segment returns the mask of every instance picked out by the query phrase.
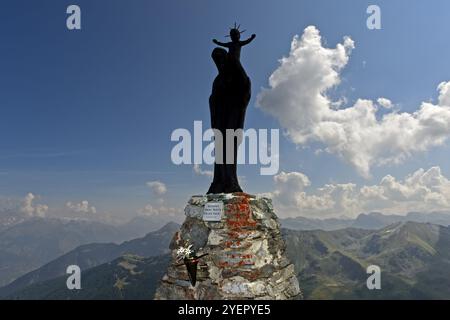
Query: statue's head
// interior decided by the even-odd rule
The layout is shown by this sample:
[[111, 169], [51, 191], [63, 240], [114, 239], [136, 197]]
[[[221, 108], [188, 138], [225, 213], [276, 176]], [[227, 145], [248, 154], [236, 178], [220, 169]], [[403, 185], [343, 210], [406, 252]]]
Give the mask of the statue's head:
[[245, 32], [245, 30], [241, 31], [239, 30], [240, 26], [235, 23], [234, 22], [234, 27], [230, 28], [229, 36], [233, 42], [236, 42], [240, 40], [240, 34], [244, 32]]
[[231, 30], [230, 28], [230, 32], [229, 34], [232, 41], [236, 41], [235, 42], [240, 40], [240, 34], [241, 32], [236, 28], [232, 28]]

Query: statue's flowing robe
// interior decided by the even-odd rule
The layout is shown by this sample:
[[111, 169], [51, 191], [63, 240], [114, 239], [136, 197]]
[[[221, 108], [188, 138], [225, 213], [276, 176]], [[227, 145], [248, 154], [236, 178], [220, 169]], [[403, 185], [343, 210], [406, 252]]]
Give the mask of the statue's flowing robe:
[[[222, 134], [223, 140], [222, 149], [222, 156], [223, 164], [215, 162], [214, 171], [214, 178], [208, 193], [222, 193], [241, 192], [237, 176], [237, 153], [240, 140], [235, 138], [233, 142], [234, 146], [233, 163], [225, 163], [227, 158], [226, 137], [226, 129], [243, 129], [244, 125], [246, 109], [251, 97], [251, 82], [239, 60], [233, 56], [228, 54], [224, 49], [219, 48], [215, 48], [212, 53], [212, 57], [218, 69], [219, 73], [215, 79], [213, 84], [212, 93], [209, 99], [209, 103], [211, 116], [211, 125], [213, 129], [218, 129]], [[216, 142], [216, 156], [218, 152], [218, 147]]]

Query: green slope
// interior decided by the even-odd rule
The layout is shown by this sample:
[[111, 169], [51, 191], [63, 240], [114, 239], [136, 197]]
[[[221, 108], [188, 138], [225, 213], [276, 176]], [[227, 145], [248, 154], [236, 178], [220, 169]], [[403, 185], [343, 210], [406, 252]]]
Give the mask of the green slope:
[[79, 290], [68, 290], [66, 286], [67, 276], [61, 277], [30, 286], [7, 298], [12, 299], [24, 299], [31, 300], [36, 299], [59, 300], [78, 300], [133, 299], [145, 300], [146, 299], [153, 299], [154, 294], [158, 282], [162, 277], [169, 262], [169, 255], [156, 257], [144, 258], [132, 255], [127, 255], [113, 261], [88, 270], [82, 273], [82, 288]]
[[[288, 245], [288, 254], [295, 265], [299, 280], [306, 299], [429, 299], [433, 298], [444, 299], [450, 299], [450, 229], [446, 227], [420, 223], [406, 222], [392, 225], [377, 231], [372, 231], [353, 229], [347, 229], [326, 232], [322, 231], [306, 231], [302, 232], [286, 230], [284, 235]], [[382, 273], [382, 290], [368, 290], [366, 286], [367, 275], [366, 268], [371, 264], [380, 266]]]

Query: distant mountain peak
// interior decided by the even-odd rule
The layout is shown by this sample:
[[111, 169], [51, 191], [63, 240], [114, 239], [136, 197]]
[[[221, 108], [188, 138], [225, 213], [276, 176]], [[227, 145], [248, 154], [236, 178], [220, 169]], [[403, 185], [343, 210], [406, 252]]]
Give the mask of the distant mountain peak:
[[180, 225], [178, 223], [174, 222], [168, 222], [168, 223], [163, 226], [163, 227], [156, 231], [159, 232], [173, 232], [177, 231], [180, 227]]

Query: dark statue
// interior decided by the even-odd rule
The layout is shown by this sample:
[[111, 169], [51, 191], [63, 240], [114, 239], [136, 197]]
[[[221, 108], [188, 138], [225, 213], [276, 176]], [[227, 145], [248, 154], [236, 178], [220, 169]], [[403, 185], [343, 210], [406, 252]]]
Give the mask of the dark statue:
[[[214, 39], [213, 42], [222, 47], [228, 48], [228, 53], [225, 49], [217, 47], [212, 51], [212, 58], [216, 65], [218, 70], [218, 74], [213, 82], [212, 93], [209, 99], [209, 103], [211, 116], [211, 127], [219, 131], [222, 135], [223, 139], [223, 143], [217, 144], [218, 138], [215, 139], [216, 153], [216, 159], [214, 167], [214, 179], [207, 193], [225, 193], [242, 192], [237, 175], [237, 153], [240, 141], [237, 137], [233, 137], [233, 161], [226, 161], [227, 157], [227, 149], [225, 141], [226, 133], [226, 129], [243, 129], [246, 111], [251, 95], [251, 82], [240, 62], [240, 56], [241, 48], [250, 43], [255, 37], [254, 33], [248, 40], [240, 41], [240, 36], [243, 31], [239, 31], [239, 27], [235, 25], [230, 30], [229, 36], [232, 42], [224, 43], [220, 42]], [[221, 148], [222, 161], [218, 161], [217, 155]]]

